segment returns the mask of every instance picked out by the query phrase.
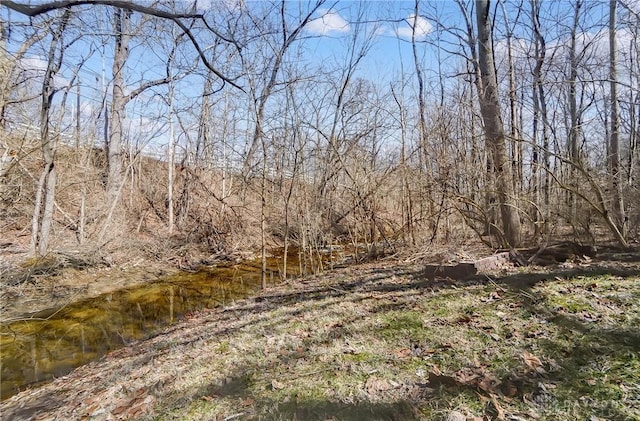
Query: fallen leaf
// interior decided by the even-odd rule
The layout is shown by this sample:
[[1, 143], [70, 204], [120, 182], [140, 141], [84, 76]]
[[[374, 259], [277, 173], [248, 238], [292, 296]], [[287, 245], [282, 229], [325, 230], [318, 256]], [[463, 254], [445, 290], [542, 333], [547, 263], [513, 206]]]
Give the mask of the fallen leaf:
[[457, 411], [453, 411], [449, 413], [446, 419], [446, 421], [466, 421], [466, 419], [467, 419], [465, 415]]
[[130, 401], [129, 403], [128, 399], [124, 404], [121, 404], [119, 405], [111, 411], [111, 414], [117, 416], [125, 412], [129, 406]]
[[477, 382], [477, 387], [486, 392], [490, 393], [494, 391], [494, 387], [495, 383], [493, 379], [489, 376], [485, 374], [484, 376], [479, 379], [481, 380]]
[[443, 386], [446, 387], [455, 387], [460, 385], [457, 379], [451, 376], [444, 375], [436, 368], [437, 371], [432, 370], [428, 376], [428, 382], [431, 387]]
[[143, 414], [148, 412], [152, 404], [155, 400], [150, 394], [143, 399], [137, 399], [135, 403], [131, 406], [127, 412], [127, 419], [137, 419]]
[[496, 396], [492, 393], [490, 396], [491, 399], [491, 403], [495, 412], [495, 417], [499, 420], [504, 420], [505, 418], [505, 412], [497, 400]]
[[484, 298], [480, 301], [484, 302], [488, 302], [500, 300], [502, 299], [498, 292], [494, 291], [492, 291], [488, 298]]
[[412, 350], [411, 350], [408, 348], [400, 348], [395, 351], [395, 356], [400, 359], [407, 358], [411, 357], [413, 354]]
[[473, 321], [472, 317], [469, 316], [469, 315], [466, 315], [462, 316], [456, 320], [456, 323], [461, 324], [467, 324]]
[[478, 374], [461, 370], [457, 372], [455, 377], [458, 382], [464, 385], [475, 385], [478, 378]]
[[255, 404], [255, 400], [253, 398], [249, 397], [247, 398], [242, 400], [241, 402], [241, 406], [251, 406]]
[[518, 392], [518, 390], [516, 386], [511, 383], [509, 383], [505, 385], [503, 389], [504, 389], [503, 393], [508, 397], [514, 397]]
[[431, 371], [434, 375], [438, 376], [442, 375], [442, 373], [438, 366], [434, 364], [432, 367]]
[[372, 395], [380, 392], [387, 391], [393, 389], [393, 385], [385, 379], [380, 378], [376, 376], [372, 376], [367, 379], [365, 386], [366, 392]]
[[528, 371], [540, 371], [538, 370], [542, 368], [542, 363], [540, 359], [527, 351], [524, 351], [522, 355], [521, 356], [523, 359], [526, 365], [529, 369]]
[[275, 390], [280, 390], [285, 388], [285, 384], [274, 379], [273, 379], [271, 383], [272, 389]]

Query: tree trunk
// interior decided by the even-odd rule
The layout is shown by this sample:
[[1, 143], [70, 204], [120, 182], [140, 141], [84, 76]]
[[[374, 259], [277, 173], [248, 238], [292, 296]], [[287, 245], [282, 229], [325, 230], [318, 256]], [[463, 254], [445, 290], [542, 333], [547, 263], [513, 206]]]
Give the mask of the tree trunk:
[[[576, 88], [578, 73], [577, 42], [579, 17], [583, 2], [579, 0], [575, 2], [574, 19], [571, 34], [571, 39], [569, 52], [570, 72], [568, 84], [569, 86], [569, 107], [570, 117], [569, 140], [568, 151], [570, 161], [576, 165], [581, 165], [578, 144], [581, 132], [581, 124], [577, 101], [577, 90]], [[578, 180], [575, 166], [571, 165], [568, 169], [568, 183], [570, 187], [568, 191], [569, 219], [572, 225], [576, 219], [577, 207], [577, 202]]]
[[125, 93], [124, 67], [129, 54], [130, 28], [131, 10], [115, 9], [114, 23], [115, 41], [114, 58], [112, 68], [113, 80], [111, 109], [110, 113], [108, 142], [106, 146], [108, 168], [107, 191], [107, 196], [110, 204], [117, 200], [123, 183], [122, 160], [121, 156], [123, 133], [123, 122], [126, 115], [125, 107], [128, 102]]
[[491, 22], [489, 18], [489, 0], [476, 0], [476, 10], [478, 37], [479, 68], [481, 77], [478, 85], [480, 109], [484, 124], [484, 129], [488, 147], [493, 159], [493, 174], [495, 178], [496, 191], [500, 208], [505, 245], [516, 248], [521, 242], [521, 223], [517, 208], [514, 200], [511, 169], [508, 163], [504, 131], [498, 95], [497, 79], [493, 56]]
[[609, 32], [610, 62], [609, 60], [610, 80], [610, 147], [609, 162], [611, 174], [612, 206], [613, 219], [618, 227], [623, 237], [626, 237], [626, 223], [622, 192], [622, 172], [620, 167], [619, 136], [619, 130], [620, 126], [617, 87], [617, 67], [616, 18], [617, 0], [610, 0]]
[[[424, 77], [418, 54], [416, 38], [417, 19], [419, 18], [419, 0], [415, 0], [414, 7], [414, 23], [412, 26], [412, 34], [411, 38], [413, 59], [418, 85], [418, 110], [419, 124], [418, 128], [420, 155], [423, 161], [426, 179], [427, 190], [425, 193], [430, 195], [431, 177], [430, 152], [427, 136], [426, 111], [425, 96]], [[426, 199], [427, 203], [431, 204], [431, 200]], [[431, 209], [429, 209], [429, 214], [431, 213]]]
[[522, 143], [520, 137], [520, 131], [518, 125], [517, 100], [517, 92], [516, 71], [513, 56], [513, 49], [512, 45], [513, 31], [511, 28], [504, 2], [501, 2], [505, 27], [507, 32], [506, 36], [507, 50], [507, 60], [509, 71], [509, 142], [511, 149], [511, 163], [513, 187], [516, 191], [522, 189], [523, 181], [523, 176]]
[[173, 83], [170, 83], [169, 92], [169, 134], [168, 157], [167, 199], [168, 215], [168, 227], [169, 235], [173, 235], [174, 225], [174, 185], [175, 153], [175, 140], [174, 117], [174, 88]]
[[[536, 235], [547, 233], [550, 214], [550, 160], [547, 107], [543, 83], [542, 69], [546, 56], [546, 43], [540, 29], [539, 17], [540, 13], [540, 5], [538, 0], [533, 0], [531, 4], [532, 8], [532, 23], [535, 40], [535, 60], [536, 64], [533, 71], [533, 83], [532, 96], [534, 108], [533, 129], [533, 166], [532, 171], [534, 175], [532, 183], [534, 188], [536, 208], [534, 219]], [[542, 149], [539, 148], [538, 137], [538, 124], [542, 122]], [[540, 185], [542, 187], [544, 203], [544, 208], [541, 213], [539, 198]], [[536, 172], [540, 167], [540, 152], [543, 156], [542, 173]]]
[[32, 218], [32, 229], [30, 247], [30, 254], [35, 255], [44, 255], [48, 252], [50, 232], [53, 220], [53, 212], [55, 201], [56, 171], [54, 163], [55, 153], [55, 140], [50, 138], [49, 132], [51, 104], [55, 93], [54, 80], [56, 73], [60, 70], [64, 48], [62, 47], [57, 58], [56, 52], [64, 31], [71, 15], [67, 8], [61, 17], [59, 26], [52, 35], [52, 39], [49, 48], [47, 66], [43, 80], [41, 98], [40, 121], [40, 137], [41, 147], [44, 163], [44, 167], [37, 185], [34, 210]]

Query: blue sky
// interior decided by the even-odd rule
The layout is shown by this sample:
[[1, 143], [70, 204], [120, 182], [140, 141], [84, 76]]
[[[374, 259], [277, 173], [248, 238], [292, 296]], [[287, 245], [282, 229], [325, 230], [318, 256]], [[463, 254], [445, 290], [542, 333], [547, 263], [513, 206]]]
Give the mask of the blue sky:
[[[330, 1], [317, 12], [313, 21], [308, 24], [297, 44], [305, 49], [305, 59], [311, 65], [332, 64], [341, 65], [344, 61], [349, 40], [356, 30], [371, 34], [372, 48], [359, 67], [357, 75], [378, 82], [384, 82], [397, 76], [401, 69], [399, 54], [407, 61], [406, 66], [412, 66], [410, 39], [412, 30], [410, 24], [416, 24], [416, 39], [421, 41], [427, 38], [433, 29], [431, 23], [422, 17], [414, 18], [414, 1]], [[83, 111], [96, 114], [102, 89], [102, 75], [104, 71], [107, 85], [111, 77], [111, 66], [112, 46], [108, 44], [103, 47], [99, 46], [79, 72], [82, 83]], [[163, 76], [165, 71], [162, 52], [155, 53], [144, 45], [144, 40], [135, 39], [132, 43], [131, 55], [127, 63], [129, 70], [128, 78], [135, 85], [139, 79], [155, 79]], [[97, 44], [96, 39], [90, 37], [80, 41], [65, 53], [65, 63], [57, 82], [61, 87], [69, 77], [71, 71], [80, 58], [88, 54], [90, 43]], [[35, 49], [28, 53], [24, 62], [29, 68], [42, 71], [46, 66], [44, 51]], [[197, 98], [201, 93], [203, 81], [196, 78], [184, 85], [180, 94]], [[105, 33], [109, 33], [110, 23], [107, 17], [98, 15], [94, 25], [87, 30]], [[4, 7], [1, 12], [4, 20], [10, 24], [26, 20], [14, 11], [9, 15]], [[215, 8], [220, 6], [220, 1], [198, 3], [203, 7]], [[291, 1], [286, 4], [294, 14], [299, 3]], [[456, 7], [454, 2], [442, 2], [437, 7]], [[14, 32], [13, 49], [17, 49], [20, 43]], [[138, 110], [130, 109], [132, 115], [140, 114]], [[101, 51], [105, 56], [104, 64], [101, 56]], [[223, 0], [228, 3], [234, 0]]]
[[[375, 81], [384, 80], [394, 76], [401, 71], [400, 57], [412, 60], [411, 44], [412, 30], [411, 25], [416, 24], [415, 36], [417, 41], [425, 41], [433, 31], [433, 25], [422, 16], [414, 17], [414, 2], [410, 1], [385, 2], [379, 1], [357, 2], [353, 1], [341, 1], [333, 8], [320, 10], [323, 15], [310, 23], [307, 27], [307, 34], [319, 36], [316, 40], [309, 42], [313, 52], [319, 55], [321, 61], [333, 58], [339, 60], [345, 55], [345, 47], [354, 30], [371, 34], [372, 46], [360, 69], [360, 74]], [[455, 6], [454, 2], [443, 3], [439, 6]], [[360, 7], [364, 8], [364, 16], [358, 16]], [[368, 23], [359, 23], [362, 18]]]
[[[434, 44], [438, 35], [433, 18], [448, 28], [463, 28], [463, 20], [458, 6], [453, 0], [421, 1], [419, 17], [414, 17], [414, 1], [341, 1], [329, 2], [314, 15], [315, 19], [308, 24], [296, 46], [304, 49], [303, 59], [311, 66], [328, 65], [337, 67], [344, 63], [349, 42], [355, 31], [370, 34], [372, 43], [369, 53], [359, 66], [357, 76], [366, 78], [383, 86], [392, 81], [398, 81], [402, 68], [408, 76], [414, 71], [410, 39], [412, 31], [411, 25], [416, 25], [416, 39], [420, 42], [419, 53], [425, 74], [428, 90], [431, 83], [437, 83], [438, 64], [442, 66], [445, 74], [455, 74], [463, 59], [457, 55], [444, 53], [438, 58]], [[163, 76], [165, 71], [163, 51], [154, 52], [142, 38], [134, 41], [135, 46], [128, 62], [130, 83], [134, 86], [142, 79], [153, 79]], [[571, 0], [560, 1], [542, 0], [545, 7], [552, 6], [544, 10], [545, 18], [543, 25], [548, 47], [565, 44], [567, 40], [557, 36], [558, 31], [567, 34], [567, 26], [571, 24]], [[102, 60], [98, 49], [81, 72], [83, 87], [83, 113], [96, 113], [102, 93]], [[202, 94], [203, 78], [192, 77], [186, 82], [181, 84], [180, 94], [187, 107]], [[134, 103], [128, 110], [132, 118], [146, 119], [145, 108], [150, 100], [160, 101], [167, 88], [159, 88], [154, 99], [150, 92], [147, 99]], [[61, 86], [80, 56], [87, 53], [88, 43], [79, 43], [74, 50], [67, 53], [66, 67], [59, 81]], [[591, 11], [591, 15], [583, 29], [587, 34], [589, 21], [602, 21], [607, 11], [606, 2], [597, 3], [591, 0], [587, 0], [587, 6], [600, 5]], [[44, 55], [42, 51], [30, 51], [24, 63], [32, 69], [43, 69]], [[499, 66], [504, 32], [504, 22], [498, 21], [496, 25], [496, 51]], [[530, 33], [515, 33], [522, 38], [520, 51], [514, 51], [526, 61], [531, 37]], [[106, 55], [105, 66], [106, 83], [109, 83], [113, 40], [109, 39], [104, 49]], [[231, 8], [235, 0], [207, 0], [202, 6], [211, 8], [210, 13], [224, 1]], [[108, 33], [110, 26], [107, 16], [101, 15], [97, 27], [89, 30], [99, 30], [101, 26], [104, 33]], [[305, 7], [308, 3], [291, 1], [286, 4], [291, 14], [296, 15], [299, 7]], [[453, 41], [448, 46], [453, 50], [459, 49], [452, 36], [444, 34], [443, 41]], [[634, 10], [640, 10], [640, 0], [634, 0], [629, 3]], [[517, 15], [514, 10], [506, 10], [512, 23]], [[602, 53], [607, 54], [606, 38], [602, 38]], [[521, 22], [527, 22], [527, 10], [519, 15]], [[266, 3], [252, 2], [248, 5], [257, 7]], [[14, 21], [21, 19], [14, 11], [11, 16]], [[7, 11], [2, 7], [2, 16], [6, 21]], [[193, 54], [193, 48], [187, 45], [185, 50]], [[464, 1], [471, 6], [473, 1]], [[525, 5], [529, 5], [528, 0], [523, 0]], [[157, 101], [156, 107], [163, 106]]]

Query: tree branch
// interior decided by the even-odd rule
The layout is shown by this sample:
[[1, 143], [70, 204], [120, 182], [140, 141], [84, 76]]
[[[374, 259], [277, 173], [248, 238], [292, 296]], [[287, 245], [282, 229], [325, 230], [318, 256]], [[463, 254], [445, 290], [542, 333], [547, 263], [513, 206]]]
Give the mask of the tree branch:
[[[61, 0], [49, 2], [37, 5], [31, 5], [15, 2], [11, 0], [3, 0], [2, 5], [21, 14], [32, 17], [47, 13], [58, 9], [86, 5], [101, 5], [114, 7], [137, 12], [173, 21], [184, 33], [188, 37], [195, 48], [204, 65], [213, 73], [224, 82], [244, 92], [243, 88], [234, 82], [234, 80], [224, 75], [219, 71], [210, 63], [192, 32], [180, 19], [199, 19], [206, 23], [203, 14], [195, 13], [189, 13], [185, 14], [177, 13], [173, 13], [147, 6], [136, 4], [126, 0]], [[212, 31], [217, 36], [219, 36], [218, 32]], [[210, 31], [212, 29], [207, 25]]]

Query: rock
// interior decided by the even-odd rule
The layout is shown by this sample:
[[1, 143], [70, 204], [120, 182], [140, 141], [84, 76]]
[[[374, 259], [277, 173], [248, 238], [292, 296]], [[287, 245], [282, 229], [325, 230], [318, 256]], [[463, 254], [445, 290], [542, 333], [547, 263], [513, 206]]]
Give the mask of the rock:
[[466, 421], [467, 417], [461, 413], [457, 411], [453, 411], [449, 413], [446, 419], [446, 421]]
[[429, 264], [425, 266], [424, 271], [425, 276], [430, 280], [439, 279], [465, 280], [479, 273], [491, 272], [503, 268], [513, 266], [512, 257], [510, 252], [501, 252], [474, 262], [462, 262], [455, 264]]
[[475, 262], [475, 267], [478, 272], [487, 272], [507, 266], [511, 266], [511, 258], [509, 252], [501, 252], [485, 258], [479, 260]]

